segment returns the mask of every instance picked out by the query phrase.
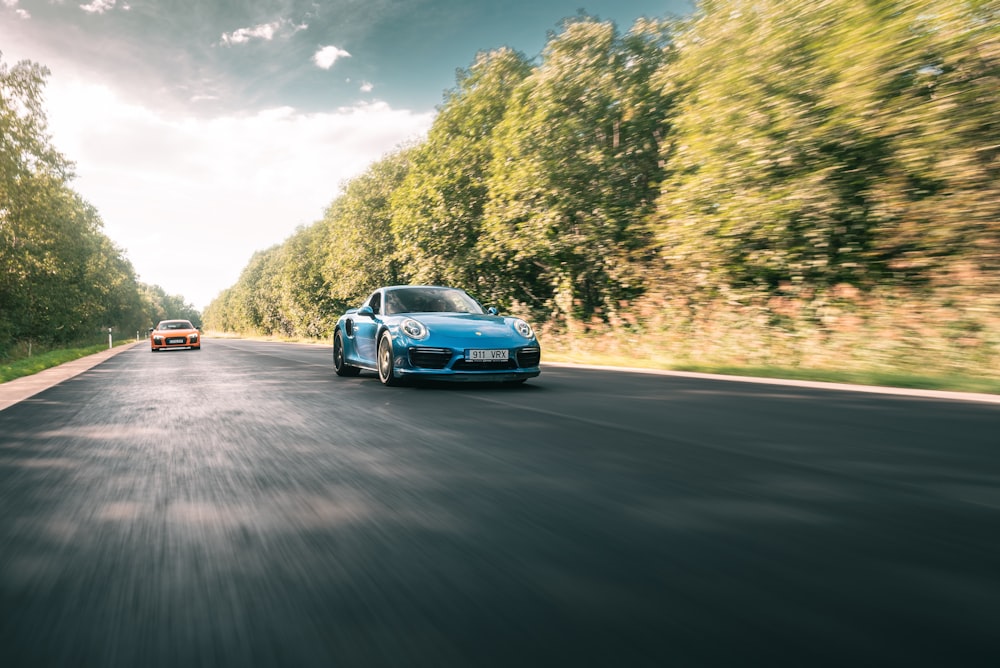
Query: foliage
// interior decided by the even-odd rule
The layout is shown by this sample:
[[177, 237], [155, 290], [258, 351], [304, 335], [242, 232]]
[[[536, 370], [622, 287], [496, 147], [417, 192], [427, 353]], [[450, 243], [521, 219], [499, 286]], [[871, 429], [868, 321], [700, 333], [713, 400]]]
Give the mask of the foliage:
[[430, 284], [457, 284], [482, 293], [494, 293], [491, 277], [497, 274], [496, 268], [480, 251], [478, 241], [482, 234], [483, 214], [488, 197], [487, 175], [493, 159], [493, 136], [495, 128], [503, 118], [513, 91], [530, 74], [530, 65], [524, 56], [509, 49], [501, 49], [495, 52], [479, 54], [470, 69], [458, 72], [458, 87], [449, 93], [426, 140], [414, 150], [407, 176], [391, 195], [391, 228], [399, 262], [412, 282]]
[[545, 324], [541, 333], [548, 359], [614, 363], [622, 365], [735, 373], [737, 367], [761, 371], [780, 369], [782, 377], [851, 382], [880, 382], [911, 387], [936, 387], [995, 392], [1000, 384], [1000, 293], [969, 294], [965, 288], [956, 286], [932, 292], [895, 286], [865, 291], [843, 284], [829, 290], [794, 296], [764, 295], [753, 289], [731, 290], [723, 297], [693, 299], [694, 295], [680, 286], [655, 294], [646, 294], [623, 310], [620, 317], [607, 323], [595, 318], [588, 322], [573, 336]]
[[161, 316], [199, 318], [197, 312], [180, 298], [166, 296], [160, 288], [141, 285], [123, 252], [102, 233], [102, 222], [96, 210], [69, 187], [73, 165], [50, 145], [41, 94], [49, 71], [25, 60], [11, 67], [0, 61], [0, 360], [18, 357], [24, 341], [26, 351], [48, 346], [101, 340], [109, 327], [127, 334], [143, 330]]
[[482, 54], [456, 78], [426, 139], [381, 161], [344, 187], [320, 221], [250, 262], [239, 282], [208, 309], [220, 329], [304, 335], [327, 333], [339, 309], [358, 303], [375, 284], [441, 281], [467, 288], [483, 300], [536, 318], [550, 343], [569, 349], [603, 331], [625, 332], [632, 356], [652, 348], [685, 364], [800, 366], [869, 365], [886, 373], [923, 365], [932, 354], [935, 372], [1000, 376], [1000, 342], [992, 335], [1000, 315], [1000, 240], [1000, 2], [919, 0], [703, 0], [686, 20], [639, 20], [623, 35], [614, 24], [583, 15], [565, 21], [534, 62], [508, 49]]
[[489, 183], [490, 199], [486, 207], [487, 234], [484, 243], [506, 275], [520, 279], [521, 290], [515, 282], [509, 287], [538, 306], [548, 307], [566, 316], [589, 316], [595, 309], [642, 292], [641, 270], [635, 259], [649, 243], [639, 222], [648, 214], [660, 177], [658, 141], [671, 108], [669, 97], [660, 94], [650, 86], [650, 75], [669, 61], [669, 35], [666, 24], [641, 20], [623, 40], [614, 25], [584, 16], [566, 22], [563, 32], [550, 40], [539, 66], [518, 89], [496, 133], [495, 152]]
[[330, 277], [330, 293], [333, 299], [343, 305], [358, 300], [371, 290], [381, 285], [401, 283], [408, 279], [397, 257], [391, 222], [391, 199], [393, 193], [405, 179], [410, 166], [411, 149], [401, 149], [370, 166], [367, 171], [347, 184], [342, 195], [329, 208], [323, 222], [327, 230], [327, 251], [323, 267], [325, 274]]
[[202, 317], [199, 311], [191, 304], [186, 302], [182, 295], [168, 295], [164, 289], [157, 285], [138, 284], [141, 310], [140, 318], [146, 318], [141, 322], [148, 322], [150, 327], [165, 319], [183, 319], [191, 321], [195, 326], [200, 326]]
[[914, 285], [967, 266], [982, 280], [995, 281], [1000, 249], [997, 120], [1000, 116], [997, 3], [942, 3], [931, 0], [826, 0], [804, 3], [713, 0], [692, 23], [680, 46], [678, 61], [661, 74], [664, 87], [678, 90], [682, 101], [664, 157], [669, 169], [654, 219], [669, 274], [699, 287], [758, 286], [769, 292], [789, 283], [829, 286], [842, 281], [869, 288], [889, 282]]

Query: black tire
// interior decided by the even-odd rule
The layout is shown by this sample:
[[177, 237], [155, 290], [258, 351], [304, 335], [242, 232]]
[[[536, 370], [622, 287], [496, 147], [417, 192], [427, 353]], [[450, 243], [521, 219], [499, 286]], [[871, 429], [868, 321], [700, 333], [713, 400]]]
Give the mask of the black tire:
[[334, 334], [333, 353], [333, 358], [336, 374], [343, 377], [350, 377], [357, 376], [360, 372], [359, 368], [346, 363], [344, 355], [342, 336], [339, 330]]
[[384, 334], [379, 338], [378, 351], [378, 357], [377, 361], [379, 380], [386, 386], [395, 386], [401, 384], [394, 374], [394, 358], [391, 339], [388, 334]]

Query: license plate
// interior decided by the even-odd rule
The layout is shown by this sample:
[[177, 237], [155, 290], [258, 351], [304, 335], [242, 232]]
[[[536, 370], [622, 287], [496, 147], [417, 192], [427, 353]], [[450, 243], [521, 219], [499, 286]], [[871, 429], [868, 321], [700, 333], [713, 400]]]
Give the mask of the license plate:
[[179, 344], [186, 343], [186, 339], [182, 338], [168, 338], [166, 341], [167, 344]]
[[465, 360], [471, 362], [506, 362], [509, 358], [509, 351], [506, 349], [467, 349], [465, 356]]

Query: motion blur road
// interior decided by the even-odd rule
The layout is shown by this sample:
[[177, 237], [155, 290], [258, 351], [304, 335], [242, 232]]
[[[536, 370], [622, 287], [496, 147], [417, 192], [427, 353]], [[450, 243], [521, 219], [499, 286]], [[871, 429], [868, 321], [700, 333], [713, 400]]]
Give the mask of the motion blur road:
[[371, 373], [352, 380], [334, 376], [329, 347], [209, 339], [202, 350], [152, 353], [142, 344], [0, 413], [0, 666], [818, 666], [997, 666], [1000, 645], [1000, 405], [555, 367], [521, 387], [451, 385], [384, 389]]

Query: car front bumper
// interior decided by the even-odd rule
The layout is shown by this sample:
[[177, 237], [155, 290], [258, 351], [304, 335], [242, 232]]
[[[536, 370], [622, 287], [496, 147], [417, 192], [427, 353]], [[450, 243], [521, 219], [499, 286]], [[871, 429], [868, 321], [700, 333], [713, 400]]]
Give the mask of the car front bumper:
[[465, 382], [496, 382], [517, 381], [537, 377], [540, 373], [540, 349], [537, 343], [533, 345], [505, 348], [508, 352], [508, 360], [501, 362], [470, 362], [465, 359], [465, 349], [432, 346], [412, 345], [394, 351], [396, 355], [395, 364], [396, 374], [401, 377], [419, 377], [435, 380]]
[[201, 346], [201, 336], [192, 337], [186, 336], [184, 337], [155, 337], [150, 341], [151, 349], [155, 351], [160, 350], [180, 348], [188, 348], [197, 349]]

